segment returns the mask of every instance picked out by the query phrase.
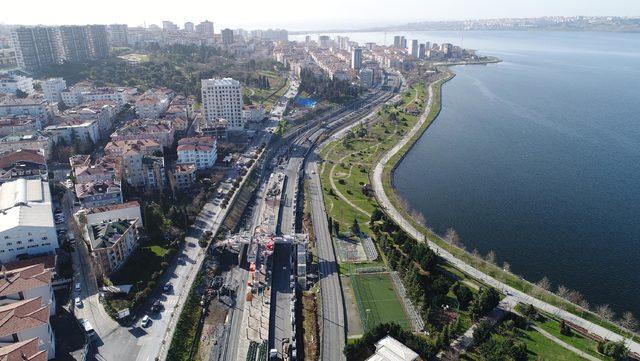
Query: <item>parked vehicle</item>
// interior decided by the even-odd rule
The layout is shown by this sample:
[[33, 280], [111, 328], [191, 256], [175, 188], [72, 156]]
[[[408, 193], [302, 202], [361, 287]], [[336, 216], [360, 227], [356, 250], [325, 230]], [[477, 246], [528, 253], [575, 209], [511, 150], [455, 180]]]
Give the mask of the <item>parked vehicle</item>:
[[146, 315], [142, 318], [141, 322], [141, 326], [145, 328], [149, 327], [151, 320], [149, 316], [147, 315]]

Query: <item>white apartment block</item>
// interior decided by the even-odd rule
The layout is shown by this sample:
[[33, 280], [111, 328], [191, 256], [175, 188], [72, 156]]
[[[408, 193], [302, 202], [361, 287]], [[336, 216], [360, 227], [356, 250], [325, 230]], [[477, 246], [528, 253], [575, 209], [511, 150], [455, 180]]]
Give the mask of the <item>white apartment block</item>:
[[46, 136], [39, 133], [31, 133], [33, 134], [19, 135], [11, 135], [1, 138], [0, 139], [0, 153], [2, 152], [13, 151], [22, 149], [37, 150], [43, 150], [45, 159], [49, 159], [53, 145], [53, 141], [52, 137]]
[[26, 98], [19, 98], [8, 95], [10, 96], [0, 97], [0, 117], [4, 117], [28, 115], [40, 118], [45, 120], [49, 118], [48, 102], [42, 97], [30, 96]]
[[48, 182], [34, 179], [19, 179], [1, 184], [0, 186], [0, 236], [0, 262], [5, 263], [15, 260], [18, 256], [48, 254], [54, 253], [58, 246], [57, 236], [52, 211], [51, 195]]
[[102, 206], [81, 210], [80, 212], [84, 213], [87, 225], [94, 225], [106, 222], [112, 222], [127, 219], [136, 219], [140, 220], [135, 224], [139, 228], [143, 228], [140, 205], [137, 201], [132, 201], [125, 203]]
[[2, 75], [0, 78], [0, 93], [16, 94], [17, 90], [23, 91], [28, 94], [33, 94], [35, 91], [33, 87], [33, 78], [17, 75], [12, 76], [8, 75]]
[[177, 164], [186, 164], [191, 163], [196, 165], [197, 170], [205, 169], [213, 167], [217, 158], [217, 143], [215, 138], [210, 136], [200, 136], [196, 137], [184, 138], [178, 141], [177, 153], [178, 157]]
[[75, 136], [80, 144], [85, 145], [92, 143], [97, 143], [100, 139], [100, 133], [98, 121], [94, 119], [85, 120], [79, 119], [72, 119], [61, 122], [62, 123], [46, 127], [45, 130], [51, 132], [58, 139], [64, 139], [68, 144], [72, 144]]
[[242, 130], [244, 127], [244, 121], [242, 115], [243, 98], [242, 93], [242, 87], [239, 81], [229, 78], [221, 79], [203, 79], [201, 88], [202, 96], [202, 100], [205, 116], [208, 121], [220, 118], [225, 118], [228, 122], [229, 130]]
[[51, 102], [58, 102], [62, 101], [62, 93], [66, 87], [66, 81], [62, 78], [51, 78], [47, 79], [41, 83], [44, 94], [45, 99]]

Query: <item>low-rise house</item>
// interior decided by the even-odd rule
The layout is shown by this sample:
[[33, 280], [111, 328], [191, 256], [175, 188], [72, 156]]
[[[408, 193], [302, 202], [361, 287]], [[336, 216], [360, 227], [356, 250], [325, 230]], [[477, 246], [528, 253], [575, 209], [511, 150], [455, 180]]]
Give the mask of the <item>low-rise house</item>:
[[17, 116], [4, 117], [0, 118], [0, 136], [4, 136], [23, 133], [32, 132], [38, 131], [42, 129], [42, 124], [40, 118], [29, 115], [21, 115]]
[[0, 360], [7, 361], [46, 361], [48, 358], [47, 350], [40, 350], [40, 342], [38, 338], [32, 338], [22, 341], [13, 343], [0, 347]]
[[166, 148], [170, 147], [173, 143], [175, 136], [175, 130], [170, 122], [171, 121], [149, 120], [137, 120], [129, 123], [125, 126], [115, 131], [111, 136], [111, 140], [115, 141], [124, 140], [141, 140], [148, 139], [156, 141]]
[[42, 150], [38, 151], [26, 149], [20, 149], [22, 150], [11, 151], [0, 153], [0, 183], [14, 180], [18, 178], [35, 179], [40, 179], [46, 181], [48, 178], [48, 168]]
[[0, 152], [12, 151], [21, 149], [38, 150], [42, 150], [44, 156], [47, 160], [50, 158], [53, 145], [53, 139], [49, 133], [39, 132], [34, 133], [18, 134], [7, 136], [0, 138]]
[[99, 275], [107, 276], [121, 267], [129, 256], [138, 245], [137, 223], [138, 219], [121, 220], [101, 223], [87, 226], [88, 244], [96, 270]]
[[173, 191], [179, 190], [183, 191], [188, 189], [195, 183], [196, 179], [196, 165], [192, 163], [187, 163], [183, 164], [176, 164], [173, 168], [169, 173], [169, 182], [171, 186]]
[[178, 164], [192, 163], [196, 165], [197, 170], [200, 170], [210, 168], [214, 165], [217, 158], [217, 145], [216, 138], [211, 136], [198, 136], [194, 137], [183, 138], [178, 141], [177, 153], [178, 157]]
[[9, 346], [18, 343], [32, 340], [34, 337], [39, 340], [39, 346], [40, 351], [47, 351], [49, 359], [55, 358], [55, 340], [53, 332], [49, 322], [50, 313], [48, 306], [43, 306], [41, 298], [33, 298], [26, 300], [20, 301], [0, 306], [0, 345], [4, 345]]
[[116, 88], [103, 87], [99, 88], [95, 87], [91, 82], [81, 82], [67, 88], [61, 92], [61, 98], [64, 104], [69, 107], [75, 107], [85, 103], [100, 101], [111, 101], [116, 103], [120, 107], [130, 101], [131, 97], [138, 92], [135, 88], [120, 87]]
[[53, 216], [49, 183], [36, 179], [18, 179], [0, 184], [0, 263], [6, 263], [15, 260], [20, 257], [48, 254], [53, 254], [58, 247], [58, 241]]
[[69, 158], [69, 162], [72, 169], [73, 169], [80, 166], [89, 166], [91, 162], [91, 158], [90, 155], [78, 154], [74, 155], [73, 155]]
[[121, 186], [119, 182], [111, 180], [107, 181], [99, 181], [77, 184], [75, 186], [76, 194], [84, 208], [88, 208], [113, 204], [118, 204], [123, 202]]
[[52, 274], [51, 270], [46, 269], [44, 264], [40, 263], [11, 270], [4, 268], [0, 275], [0, 306], [19, 301], [36, 298], [40, 298], [43, 306], [49, 307], [50, 313], [55, 316], [56, 307], [52, 284]]
[[26, 98], [20, 98], [10, 95], [6, 95], [1, 97], [0, 98], [0, 117], [25, 116], [31, 116], [36, 117], [45, 121], [49, 119], [50, 115], [47, 101], [42, 96], [29, 96]]
[[135, 223], [138, 228], [142, 228], [143, 224], [141, 214], [140, 204], [136, 201], [126, 202], [127, 203], [109, 205], [80, 210], [84, 215], [87, 225], [93, 225], [105, 222], [111, 222], [126, 219], [138, 219], [139, 221]]

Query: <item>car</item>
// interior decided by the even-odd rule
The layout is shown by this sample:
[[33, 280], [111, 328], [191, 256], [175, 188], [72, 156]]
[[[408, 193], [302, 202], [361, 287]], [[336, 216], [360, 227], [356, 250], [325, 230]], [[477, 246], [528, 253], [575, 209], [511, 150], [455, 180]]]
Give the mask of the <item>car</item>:
[[74, 289], [76, 290], [74, 291], [80, 292], [81, 290], [81, 283], [77, 282], [75, 285]]
[[173, 288], [172, 284], [171, 283], [167, 283], [169, 284], [164, 285], [163, 290], [165, 292], [170, 292]]
[[83, 304], [81, 299], [80, 297], [76, 297], [74, 300], [74, 303], [76, 307], [82, 307]]
[[152, 304], [151, 309], [154, 312], [160, 312], [162, 310], [163, 306], [160, 300], [157, 300]]
[[145, 328], [149, 327], [151, 320], [149, 316], [147, 315], [146, 315], [142, 318], [141, 322], [141, 326]]

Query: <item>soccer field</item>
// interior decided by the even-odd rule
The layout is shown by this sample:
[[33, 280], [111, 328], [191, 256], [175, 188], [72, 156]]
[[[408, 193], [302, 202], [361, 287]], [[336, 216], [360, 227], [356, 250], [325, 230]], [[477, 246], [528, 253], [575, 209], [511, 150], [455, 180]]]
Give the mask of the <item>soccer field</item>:
[[369, 330], [378, 324], [388, 322], [395, 322], [410, 331], [411, 327], [400, 300], [399, 300], [390, 277], [388, 273], [378, 273], [374, 274], [361, 274], [351, 275], [350, 278], [353, 289], [358, 305], [360, 315], [365, 330]]

